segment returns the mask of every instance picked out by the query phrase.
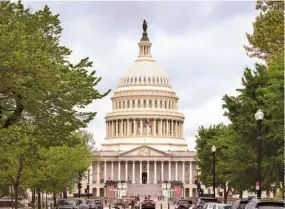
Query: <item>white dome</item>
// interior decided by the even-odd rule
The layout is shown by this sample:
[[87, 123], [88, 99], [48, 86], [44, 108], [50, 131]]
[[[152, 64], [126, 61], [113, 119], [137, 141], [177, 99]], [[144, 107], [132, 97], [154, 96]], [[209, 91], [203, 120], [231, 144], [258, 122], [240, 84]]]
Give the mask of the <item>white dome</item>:
[[143, 60], [136, 60], [134, 64], [127, 70], [119, 81], [118, 83], [118, 87], [121, 87], [139, 85], [162, 86], [171, 88], [170, 80], [168, 76], [167, 75], [157, 63], [153, 60], [147, 60], [141, 59]]

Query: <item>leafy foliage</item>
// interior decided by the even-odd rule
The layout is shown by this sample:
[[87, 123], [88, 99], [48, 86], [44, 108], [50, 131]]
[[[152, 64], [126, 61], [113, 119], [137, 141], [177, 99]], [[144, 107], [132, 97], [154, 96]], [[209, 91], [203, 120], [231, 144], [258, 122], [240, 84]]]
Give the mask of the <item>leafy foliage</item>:
[[[60, 44], [61, 33], [63, 29], [60, 24], [59, 15], [53, 15], [48, 6], [33, 13], [30, 8], [25, 8], [21, 2], [13, 3], [9, 1], [0, 1], [0, 143], [1, 154], [0, 159], [0, 176], [2, 185], [7, 184], [13, 185], [16, 192], [16, 202], [20, 185], [24, 187], [32, 186], [49, 191], [58, 191], [71, 184], [77, 173], [83, 173], [90, 161], [91, 147], [90, 140], [92, 136], [87, 133], [77, 131], [85, 127], [95, 116], [97, 112], [87, 112], [84, 108], [93, 101], [102, 98], [108, 94], [110, 90], [102, 94], [95, 87], [101, 81], [101, 77], [97, 77], [95, 71], [88, 71], [93, 64], [88, 58], [83, 58], [78, 64], [72, 64], [68, 59], [71, 54], [71, 50]], [[57, 187], [51, 187], [51, 183], [55, 183], [55, 177], [60, 178], [56, 183]], [[68, 172], [62, 171], [69, 168]]]
[[268, 62], [272, 59], [272, 56], [276, 53], [284, 52], [284, 1], [258, 0], [257, 2], [256, 9], [260, 11], [259, 17], [258, 15], [253, 25], [254, 30], [252, 34], [246, 34], [247, 38], [249, 42], [249, 46], [245, 46], [246, 51], [249, 56], [263, 59]]

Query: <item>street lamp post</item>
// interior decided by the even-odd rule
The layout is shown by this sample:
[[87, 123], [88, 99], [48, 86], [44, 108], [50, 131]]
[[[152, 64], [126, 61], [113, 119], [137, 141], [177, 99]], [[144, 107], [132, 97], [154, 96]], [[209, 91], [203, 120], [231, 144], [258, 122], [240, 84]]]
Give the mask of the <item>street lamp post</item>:
[[214, 144], [211, 149], [212, 150], [213, 158], [213, 196], [215, 199], [215, 158], [216, 148]]
[[257, 122], [257, 177], [256, 188], [257, 198], [260, 199], [261, 197], [261, 160], [262, 162], [261, 155], [261, 147], [262, 141], [261, 134], [262, 126], [262, 122], [264, 115], [264, 114], [260, 109], [256, 112], [255, 117], [255, 118]]

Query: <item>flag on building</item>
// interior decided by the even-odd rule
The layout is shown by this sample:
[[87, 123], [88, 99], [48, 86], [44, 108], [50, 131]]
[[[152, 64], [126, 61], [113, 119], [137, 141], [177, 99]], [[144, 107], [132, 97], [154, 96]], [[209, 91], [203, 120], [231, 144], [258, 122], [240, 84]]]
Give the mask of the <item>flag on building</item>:
[[148, 120], [145, 121], [145, 126], [152, 126], [152, 123]]

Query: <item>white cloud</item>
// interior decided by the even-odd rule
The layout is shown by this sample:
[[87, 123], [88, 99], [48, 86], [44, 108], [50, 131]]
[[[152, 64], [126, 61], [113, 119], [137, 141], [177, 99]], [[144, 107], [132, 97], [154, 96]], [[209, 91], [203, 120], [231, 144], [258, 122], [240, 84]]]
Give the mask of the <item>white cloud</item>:
[[[153, 44], [152, 50], [154, 58], [167, 73], [180, 99], [179, 105], [180, 109], [186, 116], [185, 125], [185, 138], [189, 143], [189, 147], [192, 151], [195, 146], [195, 135], [199, 126], [220, 123], [228, 123], [227, 119], [223, 116], [222, 103], [221, 99], [224, 94], [235, 94], [235, 89], [240, 87], [240, 82], [243, 71], [246, 66], [252, 66], [256, 60], [250, 59], [246, 56], [243, 45], [247, 44], [245, 33], [252, 31], [252, 22], [255, 16], [254, 5], [243, 3], [236, 4], [236, 11], [231, 4], [219, 2], [193, 2], [195, 12], [183, 8], [183, 3], [179, 4], [182, 9], [179, 13], [168, 3], [161, 10], [162, 3], [154, 3], [152, 7], [147, 6], [143, 7], [133, 6], [137, 3], [126, 3], [117, 10], [110, 8], [111, 3], [108, 4], [111, 12], [100, 10], [100, 3], [93, 4], [68, 4], [75, 6], [80, 15], [75, 13], [71, 15], [65, 11], [72, 11], [64, 4], [52, 4], [55, 11], [61, 13], [64, 29], [62, 39], [62, 43], [72, 49], [73, 53], [71, 60], [77, 62], [81, 58], [88, 56], [94, 61], [94, 68], [97, 72], [97, 76], [104, 77], [98, 86], [101, 91], [105, 91], [110, 88], [115, 90], [118, 80], [136, 58], [138, 53], [137, 43], [141, 36], [141, 19], [149, 17], [153, 19], [149, 24], [149, 36]], [[105, 135], [105, 114], [111, 110], [111, 95], [101, 100], [94, 101], [88, 108], [98, 112], [97, 116], [89, 125], [87, 129], [94, 134], [98, 144], [103, 142]], [[134, 8], [130, 17], [126, 14]], [[177, 20], [183, 20], [183, 24], [175, 20], [177, 14]], [[173, 15], [169, 16], [168, 12]]]

